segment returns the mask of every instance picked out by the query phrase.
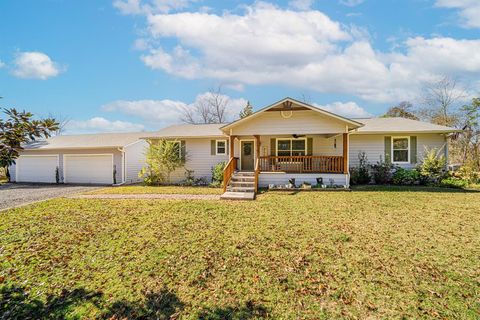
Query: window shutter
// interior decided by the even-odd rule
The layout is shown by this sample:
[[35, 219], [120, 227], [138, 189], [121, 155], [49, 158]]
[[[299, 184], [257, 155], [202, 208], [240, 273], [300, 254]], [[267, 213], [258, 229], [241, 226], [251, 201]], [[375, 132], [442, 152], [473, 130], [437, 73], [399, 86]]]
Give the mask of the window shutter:
[[412, 164], [416, 164], [417, 162], [417, 137], [415, 136], [411, 136], [410, 139], [410, 161]]
[[276, 140], [275, 138], [271, 138], [270, 141], [270, 152], [271, 156], [276, 156]]
[[211, 155], [216, 155], [216, 140], [211, 140]]
[[181, 146], [181, 160], [184, 161], [186, 160], [186, 142], [185, 140], [181, 140], [180, 142]]
[[392, 140], [390, 136], [385, 136], [384, 144], [385, 146], [384, 154], [385, 162], [387, 162], [391, 163], [392, 161], [392, 157], [391, 150]]
[[229, 149], [230, 151], [229, 146], [229, 140], [227, 140], [226, 143], [226, 154], [229, 155]]
[[306, 155], [310, 156], [313, 155], [313, 138], [307, 138], [307, 150]]

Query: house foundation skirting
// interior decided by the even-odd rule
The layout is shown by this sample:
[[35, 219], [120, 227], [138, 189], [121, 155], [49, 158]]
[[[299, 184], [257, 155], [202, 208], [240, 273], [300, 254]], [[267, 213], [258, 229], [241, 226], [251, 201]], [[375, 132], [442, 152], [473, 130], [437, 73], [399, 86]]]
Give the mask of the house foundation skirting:
[[274, 173], [262, 172], [259, 175], [259, 187], [267, 187], [271, 184], [279, 185], [282, 184], [287, 184], [291, 178], [295, 178], [297, 185], [307, 182], [313, 185], [317, 183], [316, 179], [319, 177], [323, 178], [323, 184], [329, 185], [331, 180], [329, 179], [333, 179], [333, 183], [337, 185], [349, 185], [349, 179], [348, 174], [340, 174], [318, 173], [290, 173], [278, 172]]

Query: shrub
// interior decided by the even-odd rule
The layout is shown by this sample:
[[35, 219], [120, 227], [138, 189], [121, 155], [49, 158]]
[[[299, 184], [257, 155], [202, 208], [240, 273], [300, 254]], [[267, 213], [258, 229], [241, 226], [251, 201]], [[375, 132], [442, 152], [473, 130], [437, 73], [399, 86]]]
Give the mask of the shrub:
[[213, 167], [212, 168], [212, 184], [214, 184], [216, 186], [220, 186], [223, 181], [223, 174], [226, 163], [224, 162], [219, 162]]
[[448, 177], [441, 180], [440, 185], [441, 187], [458, 188], [465, 188], [469, 185], [468, 181], [461, 179], [456, 178], [451, 176], [452, 177]]
[[60, 184], [60, 173], [58, 165], [55, 170], [55, 176], [56, 184]]
[[370, 172], [369, 174], [369, 169], [368, 160], [365, 152], [360, 152], [358, 155], [359, 163], [358, 167], [354, 167], [350, 168], [350, 183], [354, 185], [366, 184], [370, 183], [371, 179]]
[[381, 157], [380, 160], [375, 164], [371, 166], [372, 168], [373, 178], [375, 183], [378, 184], [387, 184], [391, 182], [392, 178], [392, 171], [394, 168], [393, 164], [389, 161], [384, 161]]
[[146, 161], [145, 159], [146, 166], [144, 166], [139, 174], [147, 185], [156, 185], [170, 183], [170, 176], [172, 172], [184, 164], [184, 160], [180, 155], [180, 151], [179, 149], [180, 145], [178, 141], [161, 140], [157, 142], [152, 142], [146, 152]]
[[469, 183], [475, 184], [480, 182], [480, 172], [476, 172], [471, 165], [465, 165], [460, 167], [457, 171], [453, 172], [453, 176], [459, 179], [465, 180]]
[[422, 181], [428, 183], [438, 183], [445, 176], [445, 172], [446, 160], [444, 156], [438, 156], [436, 149], [432, 149], [426, 152], [422, 163], [418, 168], [421, 175]]
[[397, 168], [392, 177], [392, 180], [393, 184], [400, 185], [412, 185], [418, 183], [420, 179], [420, 174], [418, 170], [416, 169], [408, 169], [400, 168], [401, 167]]

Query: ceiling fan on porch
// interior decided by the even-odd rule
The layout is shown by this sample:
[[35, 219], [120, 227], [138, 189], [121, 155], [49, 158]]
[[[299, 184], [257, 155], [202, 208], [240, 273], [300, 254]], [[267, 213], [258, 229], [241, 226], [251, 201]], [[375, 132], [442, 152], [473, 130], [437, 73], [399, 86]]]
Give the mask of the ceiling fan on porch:
[[299, 138], [307, 136], [306, 135], [292, 134], [292, 137], [296, 139]]

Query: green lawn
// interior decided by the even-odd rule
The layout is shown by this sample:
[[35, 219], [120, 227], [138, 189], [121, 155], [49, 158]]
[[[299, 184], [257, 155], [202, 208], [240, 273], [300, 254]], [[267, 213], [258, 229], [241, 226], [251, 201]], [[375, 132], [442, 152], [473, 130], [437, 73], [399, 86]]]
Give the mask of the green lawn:
[[89, 192], [87, 194], [201, 194], [208, 194], [206, 195], [215, 194], [223, 194], [223, 188], [197, 187], [169, 186], [152, 186], [134, 185], [132, 186], [127, 186], [113, 187], [105, 188]]
[[350, 192], [263, 193], [256, 202], [57, 199], [1, 213], [0, 226], [0, 319], [48, 318], [163, 319], [303, 319], [368, 318], [375, 319], [402, 318], [479, 319], [480, 312], [480, 193], [453, 192], [437, 189], [416, 189], [398, 188], [392, 191], [383, 191], [379, 188], [363, 188]]

